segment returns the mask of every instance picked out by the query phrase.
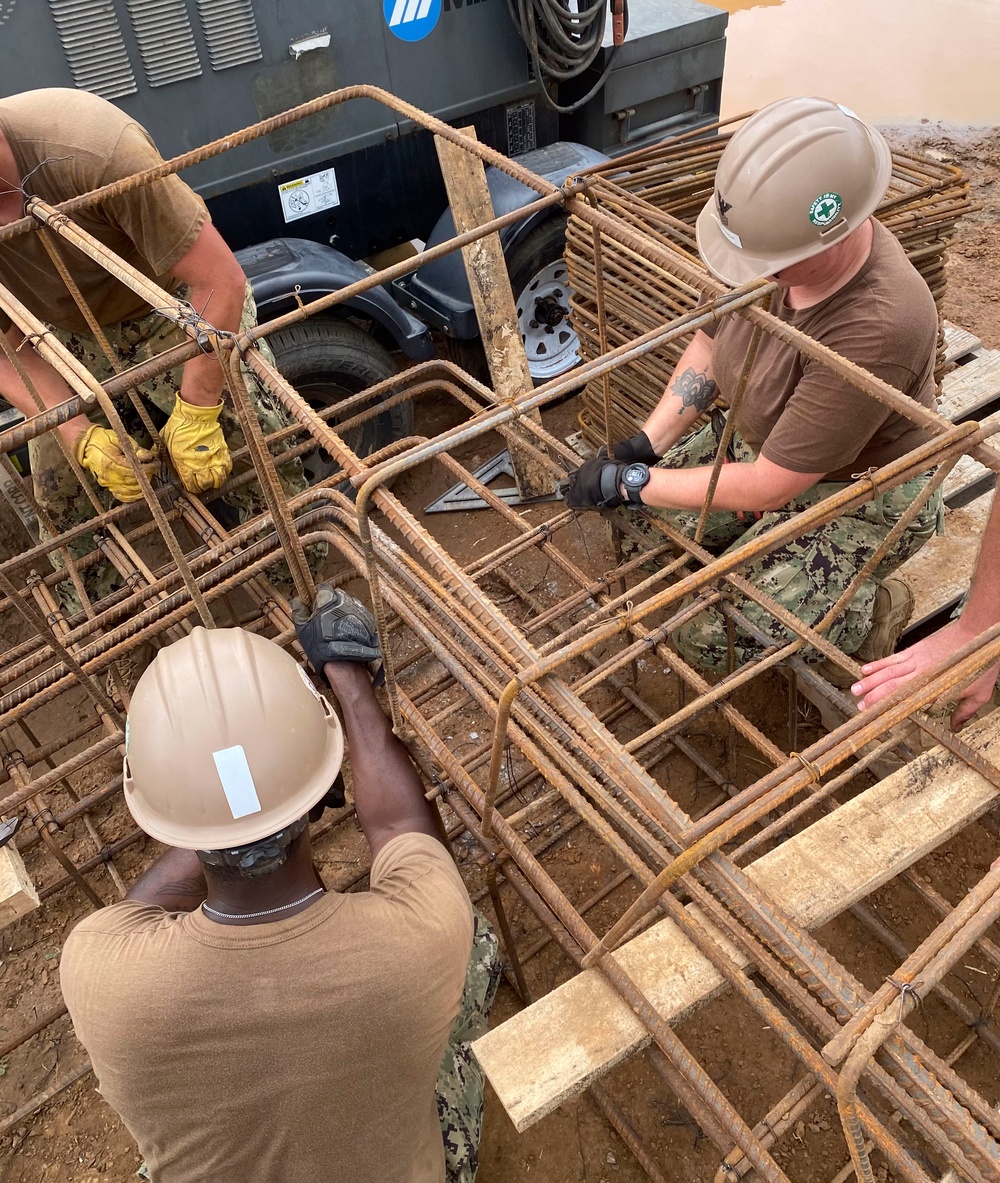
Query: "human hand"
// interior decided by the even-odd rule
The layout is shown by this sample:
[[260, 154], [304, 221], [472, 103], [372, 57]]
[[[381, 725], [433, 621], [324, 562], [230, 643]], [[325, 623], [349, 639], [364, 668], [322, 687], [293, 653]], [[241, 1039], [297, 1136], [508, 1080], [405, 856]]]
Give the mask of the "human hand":
[[[141, 500], [143, 493], [134, 470], [120, 443], [118, 436], [112, 429], [93, 424], [79, 438], [76, 444], [76, 456], [81, 466], [91, 472], [102, 487], [107, 488], [118, 501], [125, 503]], [[157, 467], [157, 448], [145, 449], [132, 442], [136, 456], [147, 477], [151, 479]]]
[[324, 665], [329, 662], [353, 662], [367, 664], [382, 657], [376, 623], [372, 615], [360, 601], [348, 595], [341, 589], [333, 590], [328, 583], [321, 583], [317, 585], [312, 611], [297, 598], [292, 601], [292, 616], [299, 641], [310, 663], [318, 673], [322, 673]]
[[[661, 458], [654, 450], [648, 436], [643, 430], [626, 440], [616, 443], [612, 446], [611, 455], [615, 461], [626, 463], [644, 463], [651, 466], [655, 465]], [[598, 456], [603, 451], [606, 458], [606, 449], [599, 449]]]
[[564, 491], [564, 499], [568, 507], [576, 510], [616, 508], [624, 503], [619, 491], [621, 474], [628, 465], [611, 460], [600, 452], [568, 475]]
[[188, 492], [198, 494], [213, 490], [222, 486], [232, 470], [232, 459], [219, 422], [223, 406], [221, 402], [214, 406], [200, 406], [186, 402], [178, 394], [174, 408], [162, 432], [162, 436], [183, 486]]
[[[873, 706], [916, 676], [940, 662], [973, 639], [961, 626], [961, 621], [956, 621], [910, 647], [880, 660], [862, 666], [863, 678], [851, 687], [852, 694], [859, 699], [858, 708], [862, 710]], [[993, 666], [957, 692], [957, 704], [951, 716], [951, 730], [957, 732], [992, 695], [1000, 668], [999, 664]]]

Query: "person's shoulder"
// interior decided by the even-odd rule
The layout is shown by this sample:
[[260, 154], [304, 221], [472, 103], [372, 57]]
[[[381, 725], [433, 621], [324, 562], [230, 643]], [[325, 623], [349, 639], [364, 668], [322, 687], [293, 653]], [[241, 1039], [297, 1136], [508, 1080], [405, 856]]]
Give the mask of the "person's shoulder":
[[54, 87], [22, 92], [0, 99], [0, 111], [17, 132], [22, 125], [25, 133], [31, 135], [43, 130], [53, 139], [73, 138], [76, 132], [99, 138], [117, 134], [123, 128], [136, 122], [132, 117], [109, 101], [88, 91]]
[[469, 908], [468, 896], [461, 876], [447, 848], [438, 839], [426, 834], [410, 832], [395, 836], [381, 849], [373, 862], [370, 879], [372, 893], [391, 900], [411, 899], [417, 896], [433, 896], [436, 908], [448, 900], [463, 912]]
[[145, 936], [151, 933], [171, 931], [182, 918], [179, 914], [166, 911], [162, 908], [135, 900], [125, 900], [94, 911], [77, 923], [67, 940], [67, 948], [71, 942], [79, 943], [124, 938], [140, 934]]

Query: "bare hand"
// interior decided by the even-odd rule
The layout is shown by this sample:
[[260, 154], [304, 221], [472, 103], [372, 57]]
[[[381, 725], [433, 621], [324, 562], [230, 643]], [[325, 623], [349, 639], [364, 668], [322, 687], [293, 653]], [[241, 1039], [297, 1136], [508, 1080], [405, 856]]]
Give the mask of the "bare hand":
[[[862, 666], [863, 679], [851, 687], [852, 694], [859, 699], [858, 706], [860, 711], [873, 706], [912, 679], [946, 658], [974, 638], [963, 631], [958, 621], [948, 625], [913, 646], [882, 659]], [[951, 716], [951, 731], [958, 732], [992, 694], [1000, 668], [998, 664], [985, 671], [973, 681], [956, 692], [957, 705]]]

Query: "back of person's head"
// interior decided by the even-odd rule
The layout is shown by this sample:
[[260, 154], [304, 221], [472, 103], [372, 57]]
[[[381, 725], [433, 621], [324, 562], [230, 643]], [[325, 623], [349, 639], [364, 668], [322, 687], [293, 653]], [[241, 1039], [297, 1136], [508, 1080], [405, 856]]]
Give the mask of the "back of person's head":
[[309, 810], [323, 800], [339, 773], [344, 751], [343, 733], [336, 714], [290, 655], [272, 641], [241, 629], [196, 629], [190, 635], [161, 650], [140, 679], [133, 694], [127, 719], [124, 770], [125, 803], [145, 833], [171, 846], [195, 850], [211, 865], [233, 867], [244, 876], [261, 875], [284, 861], [286, 848], [304, 831]]
[[781, 99], [759, 110], [735, 132], [718, 162], [713, 195], [697, 219], [697, 243], [704, 263], [717, 278], [735, 286], [775, 274], [835, 245], [865, 222], [884, 197], [892, 171], [891, 152], [883, 136], [844, 105], [813, 96]]

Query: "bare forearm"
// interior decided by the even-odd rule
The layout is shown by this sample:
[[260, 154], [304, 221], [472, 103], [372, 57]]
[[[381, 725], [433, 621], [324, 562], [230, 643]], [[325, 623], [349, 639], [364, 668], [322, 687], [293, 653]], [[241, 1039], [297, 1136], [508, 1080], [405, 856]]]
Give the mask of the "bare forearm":
[[[56, 370], [30, 347], [22, 345], [24, 338], [16, 328], [8, 332], [8, 340], [17, 351], [19, 360], [36, 393], [46, 408], [55, 406], [73, 397], [73, 392]], [[38, 413], [38, 406], [18, 373], [5, 355], [0, 355], [0, 395], [29, 419]], [[91, 424], [85, 415], [79, 415], [61, 425], [58, 429], [65, 442], [72, 447], [78, 438]]]
[[[200, 284], [192, 287], [189, 300], [193, 307], [204, 312], [205, 319], [216, 328], [235, 333], [240, 326], [245, 290], [243, 283], [230, 284], [221, 290], [213, 290], [211, 284]], [[220, 400], [224, 385], [222, 367], [214, 355], [200, 355], [188, 361], [184, 366], [181, 385], [181, 398], [188, 403], [201, 406], [215, 406]]]
[[657, 406], [643, 427], [655, 452], [661, 456], [682, 437], [698, 417], [711, 406], [717, 396], [717, 389], [712, 370], [713, 341], [699, 330], [684, 351]]
[[207, 887], [201, 863], [194, 851], [170, 848], [141, 876], [127, 893], [126, 898], [161, 907], [169, 911], [193, 911], [206, 899]]
[[[797, 494], [814, 483], [820, 474], [791, 474], [792, 483], [788, 484], [784, 471], [775, 474], [775, 467], [759, 460], [753, 463], [727, 463], [722, 466], [712, 501], [712, 509], [753, 512], [764, 512], [783, 507]], [[656, 507], [679, 509], [698, 509], [702, 506], [711, 481], [712, 466], [700, 466], [684, 469], [651, 469], [649, 482], [642, 491], [642, 499], [645, 504]]]
[[975, 574], [967, 603], [960, 618], [963, 630], [971, 636], [979, 634], [1000, 621], [1000, 529], [1000, 498], [996, 496], [983, 537]]
[[394, 835], [410, 832], [425, 833], [445, 841], [437, 808], [425, 798], [422, 784], [405, 748], [396, 736], [374, 693], [368, 672], [363, 666], [349, 662], [329, 662], [324, 667], [324, 673], [340, 704], [350, 752], [356, 811], [362, 828], [374, 853]]

